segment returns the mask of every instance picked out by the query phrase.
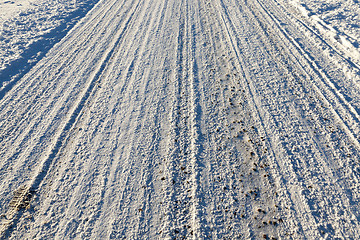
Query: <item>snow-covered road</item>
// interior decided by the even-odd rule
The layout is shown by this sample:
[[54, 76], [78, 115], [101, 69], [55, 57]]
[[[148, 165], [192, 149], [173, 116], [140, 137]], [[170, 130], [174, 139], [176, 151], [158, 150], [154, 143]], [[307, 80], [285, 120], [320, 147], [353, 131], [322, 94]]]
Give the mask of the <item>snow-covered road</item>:
[[360, 93], [359, 63], [318, 33], [291, 10], [287, 2], [273, 0], [100, 0], [88, 14], [25, 75], [0, 93], [0, 237], [4, 239], [288, 239], [358, 239], [360, 235]]

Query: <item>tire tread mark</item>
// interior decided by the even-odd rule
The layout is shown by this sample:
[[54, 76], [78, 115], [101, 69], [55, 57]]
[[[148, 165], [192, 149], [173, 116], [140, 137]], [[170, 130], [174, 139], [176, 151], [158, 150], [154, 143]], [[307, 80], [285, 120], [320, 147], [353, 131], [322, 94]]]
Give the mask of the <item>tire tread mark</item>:
[[141, 1], [138, 1], [132, 12], [129, 15], [127, 20], [124, 25], [122, 30], [117, 34], [111, 48], [106, 52], [101, 60], [101, 63], [98, 67], [93, 75], [90, 79], [83, 93], [78, 102], [74, 104], [74, 106], [68, 115], [66, 122], [63, 127], [58, 131], [54, 140], [55, 144], [51, 145], [40, 165], [38, 170], [35, 175], [26, 186], [20, 187], [23, 189], [22, 194], [18, 196], [16, 201], [12, 201], [12, 206], [10, 206], [6, 214], [6, 219], [1, 222], [0, 231], [0, 239], [5, 239], [11, 232], [11, 226], [22, 216], [21, 211], [18, 211], [27, 200], [27, 196], [32, 192], [35, 192], [45, 177], [54, 159], [59, 152], [64, 143], [68, 137], [67, 135], [73, 126], [77, 121], [79, 116], [89, 97], [93, 94], [95, 87], [101, 79], [102, 74], [108, 65], [118, 46], [123, 39], [123, 37], [131, 22], [139, 6]]
[[[286, 32], [280, 25], [274, 16], [268, 11], [266, 9], [259, 1], [255, 1], [260, 5], [263, 10], [278, 27], [278, 29], [295, 48], [299, 56], [303, 56], [306, 61], [311, 67], [312, 70], [318, 75], [320, 80], [322, 81], [324, 85], [331, 89], [330, 91], [338, 98], [340, 103], [345, 103], [340, 106], [346, 106], [357, 123], [360, 123], [360, 117], [354, 108], [336, 88], [324, 71], [321, 69], [319, 67], [311, 58], [299, 45], [290, 35], [286, 33]], [[360, 149], [360, 144], [358, 140], [350, 129], [350, 128], [340, 116], [337, 110], [335, 110], [333, 106], [330, 102], [321, 91], [319, 87], [314, 83], [313, 84], [314, 88], [323, 99], [324, 102], [329, 106], [331, 106], [331, 110], [338, 121], [343, 127], [346, 132], [359, 151]], [[311, 78], [306, 70], [302, 67], [305, 73]], [[302, 65], [299, 63], [300, 67]]]

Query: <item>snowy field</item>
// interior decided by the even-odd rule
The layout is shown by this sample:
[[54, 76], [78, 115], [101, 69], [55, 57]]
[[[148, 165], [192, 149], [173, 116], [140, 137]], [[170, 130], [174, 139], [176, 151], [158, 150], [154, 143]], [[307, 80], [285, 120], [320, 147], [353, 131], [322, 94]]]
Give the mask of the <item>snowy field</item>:
[[0, 239], [360, 239], [360, 3], [356, 0], [70, 0], [0, 0]]
[[0, 0], [0, 89], [3, 90], [15, 78], [19, 78], [35, 64], [40, 59], [44, 56], [48, 50], [66, 34], [75, 23], [91, 9], [98, 0], [14, 0]]

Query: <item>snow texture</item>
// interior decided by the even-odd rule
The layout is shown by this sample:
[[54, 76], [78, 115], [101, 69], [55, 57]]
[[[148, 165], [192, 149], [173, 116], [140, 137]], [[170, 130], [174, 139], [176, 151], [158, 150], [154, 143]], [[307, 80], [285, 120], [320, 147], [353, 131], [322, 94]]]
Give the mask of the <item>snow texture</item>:
[[42, 0], [0, 0], [0, 239], [360, 239], [360, 111], [359, 2], [354, 0], [120, 0], [46, 1]]

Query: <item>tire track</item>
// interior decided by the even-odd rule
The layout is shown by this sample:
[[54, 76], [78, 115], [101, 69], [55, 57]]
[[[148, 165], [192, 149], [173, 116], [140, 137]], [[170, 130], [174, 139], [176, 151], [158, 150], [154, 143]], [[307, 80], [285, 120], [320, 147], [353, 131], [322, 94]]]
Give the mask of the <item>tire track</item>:
[[[147, 216], [146, 211], [151, 211], [146, 206], [145, 194], [151, 194], [146, 190], [152, 187], [151, 186], [157, 183], [149, 183], [149, 179], [157, 180], [156, 177], [157, 174], [144, 171], [143, 166], [146, 165], [154, 166], [155, 163], [151, 162], [153, 152], [150, 152], [148, 148], [157, 148], [158, 143], [147, 146], [148, 143], [139, 142], [138, 136], [134, 134], [131, 140], [131, 144], [130, 149], [134, 148], [134, 153], [129, 152], [127, 156], [123, 159], [132, 159], [131, 155], [135, 155], [135, 151], [139, 151], [138, 147], [142, 147], [150, 154], [143, 161], [144, 165], [139, 164], [142, 168], [138, 171], [142, 172], [141, 177], [141, 181], [136, 180], [136, 185], [141, 185], [144, 190], [142, 195], [138, 196], [132, 198], [132, 201], [128, 202], [129, 196], [132, 196], [131, 192], [126, 191], [126, 189], [131, 188], [132, 185], [135, 185], [132, 176], [134, 173], [130, 174], [133, 167], [136, 172], [135, 164], [139, 167], [135, 158], [133, 164], [130, 164], [129, 174], [124, 174], [126, 178], [126, 184], [122, 188], [123, 191], [118, 204], [117, 208], [126, 211], [130, 210], [126, 215], [128, 219], [119, 219], [114, 214], [112, 226], [124, 226], [114, 231], [113, 235], [118, 237], [121, 236], [138, 239], [146, 232], [138, 227], [145, 221]], [[134, 67], [130, 72], [130, 77], [127, 73], [127, 78], [137, 82], [143, 85], [141, 88], [143, 94], [149, 86], [150, 73], [150, 69], [146, 69], [144, 75], [140, 80], [131, 76], [142, 70], [139, 66], [139, 61], [142, 65], [141, 59], [151, 59], [150, 54], [145, 50], [151, 42], [150, 33], [158, 23], [157, 21], [162, 21], [162, 20], [154, 17], [157, 7], [155, 2], [148, 2], [148, 9], [143, 11], [150, 13], [147, 17], [149, 22], [143, 24], [145, 27], [143, 44], [136, 51], [138, 56], [130, 65]], [[136, 121], [135, 132], [140, 132], [145, 131], [146, 119], [151, 119], [151, 124], [157, 125], [158, 120], [156, 113], [159, 109], [147, 113], [148, 106], [144, 100], [151, 102], [152, 98], [148, 100], [145, 94], [139, 96], [143, 98], [143, 99], [136, 117]], [[153, 132], [148, 134], [155, 136], [152, 140], [153, 141], [159, 137], [156, 127]], [[129, 94], [128, 98], [132, 98], [130, 90], [126, 90], [125, 93]], [[130, 212], [134, 210], [136, 213], [134, 219], [128, 217], [133, 216], [134, 215]], [[159, 7], [165, 8], [163, 4], [158, 3]], [[127, 225], [131, 226], [130, 229], [124, 227]], [[147, 116], [149, 115], [153, 116], [154, 113], [154, 119]], [[136, 199], [141, 199], [139, 203]], [[141, 145], [146, 144], [146, 146]]]
[[[321, 231], [319, 229], [319, 232], [327, 232], [331, 233], [334, 230], [331, 230], [324, 228], [320, 226], [321, 230]], [[240, 5], [239, 3], [239, 9], [243, 9], [244, 7], [244, 5]], [[281, 128], [281, 125], [279, 121], [278, 124], [277, 128]], [[291, 120], [281, 120], [284, 122], [291, 122]], [[259, 17], [259, 15], [257, 19], [256, 17], [252, 22], [256, 22]], [[323, 153], [321, 154], [325, 154], [320, 147], [319, 151]], [[266, 114], [262, 113], [263, 117], [264, 119], [264, 116], [266, 120]], [[275, 136], [279, 134], [269, 134], [271, 135], [266, 134], [269, 136], [273, 135]], [[312, 205], [309, 201], [308, 206], [310, 206], [311, 208]], [[313, 221], [319, 216], [315, 215]], [[295, 169], [292, 170], [294, 173], [298, 171]], [[270, 129], [272, 128], [268, 126], [265, 128]], [[293, 220], [296, 220], [296, 217], [292, 217]], [[293, 227], [289, 227], [289, 229], [294, 228], [292, 229], [297, 229]], [[249, 58], [247, 62], [252, 62]], [[294, 78], [297, 79], [299, 78], [294, 75]], [[299, 182], [303, 181], [305, 180], [300, 180], [300, 176], [299, 178]], [[263, 32], [272, 32], [267, 30]], [[327, 173], [331, 176], [333, 174], [331, 173]], [[280, 181], [285, 183], [287, 181], [281, 180], [283, 181]], [[338, 190], [342, 191], [341, 188], [338, 188]], [[300, 221], [301, 222], [307, 222], [307, 220], [303, 221]], [[282, 67], [280, 68], [286, 69], [286, 67]], [[309, 229], [305, 232], [309, 233]], [[290, 203], [290, 201], [287, 200], [285, 201]], [[344, 203], [348, 202], [345, 199]], [[278, 157], [282, 156], [277, 154]], [[301, 229], [299, 229], [300, 232], [298, 233], [301, 233]], [[272, 116], [276, 117], [276, 114]], [[296, 179], [299, 176], [295, 176]], [[273, 114], [269, 113], [271, 117], [271, 115]], [[314, 141], [316, 142], [317, 140], [315, 139]], [[302, 231], [303, 232], [302, 235], [304, 235], [304, 232]], [[274, 96], [274, 93], [271, 95]], [[275, 122], [277, 121], [274, 118]], [[285, 149], [287, 148], [284, 145]], [[316, 234], [314, 231], [313, 234]], [[289, 140], [286, 141], [290, 141], [290, 138]], [[321, 159], [322, 157], [318, 158]], [[289, 195], [290, 197], [290, 194], [286, 194]], [[334, 179], [333, 176], [332, 179]], [[335, 193], [334, 197], [336, 195]], [[300, 205], [302, 204], [300, 203], [299, 203]], [[307, 210], [304, 211], [307, 212]], [[299, 222], [299, 220], [297, 220], [298, 222]], [[281, 139], [280, 142], [282, 141]], [[297, 225], [296, 223], [295, 226]], [[300, 67], [299, 69], [301, 69]], [[252, 78], [254, 78], [253, 76]], [[344, 195], [346, 195], [345, 193]], [[314, 225], [316, 225], [315, 223]], [[289, 234], [288, 236], [290, 236]], [[320, 236], [319, 234], [318, 236]], [[250, 68], [251, 70], [251, 67]]]
[[197, 60], [197, 52], [198, 46], [197, 41], [198, 30], [200, 23], [198, 6], [192, 2], [189, 10], [191, 18], [189, 20], [192, 24], [188, 27], [190, 32], [189, 43], [190, 44], [188, 56], [189, 61], [190, 79], [189, 89], [190, 99], [190, 150], [191, 154], [190, 159], [191, 168], [192, 176], [191, 174], [192, 188], [191, 192], [192, 200], [192, 214], [191, 218], [192, 223], [193, 239], [204, 239], [205, 235], [205, 226], [208, 224], [202, 219], [203, 213], [202, 209], [205, 205], [201, 199], [203, 194], [200, 184], [203, 168], [201, 162], [201, 154], [203, 150], [202, 142], [203, 138], [200, 128], [200, 126], [202, 119], [202, 107], [200, 101], [200, 93], [199, 84], [200, 86], [199, 72]]
[[[44, 138], [52, 138], [52, 136], [47, 135], [46, 132], [53, 132], [56, 127], [60, 127], [58, 120], [66, 115], [69, 110], [69, 106], [62, 104], [66, 101], [71, 102], [76, 101], [74, 97], [79, 94], [76, 90], [69, 91], [69, 89], [76, 89], [80, 90], [81, 79], [78, 79], [79, 84], [63, 81], [66, 85], [56, 82], [61, 78], [71, 78], [71, 72], [66, 75], [57, 76], [53, 75], [45, 76], [56, 80], [52, 81], [41, 81], [37, 79], [39, 84], [31, 94], [30, 98], [26, 97], [20, 102], [16, 101], [10, 104], [3, 104], [8, 108], [9, 108], [14, 112], [8, 112], [2, 111], [3, 116], [17, 116], [16, 118], [12, 117], [10, 122], [8, 117], [0, 122], [8, 125], [6, 126], [1, 126], [5, 128], [2, 136], [8, 136], [3, 138], [1, 143], [7, 145], [0, 147], [3, 149], [12, 147], [11, 151], [3, 152], [4, 161], [2, 161], [2, 169], [7, 168], [10, 162], [13, 162], [18, 159], [15, 164], [22, 164], [25, 160], [23, 156], [24, 152], [20, 152], [20, 149], [28, 148], [28, 151], [36, 153], [39, 149], [30, 149], [29, 142], [33, 144], [41, 139], [44, 140]], [[22, 104], [26, 106], [19, 109], [12, 107]], [[47, 120], [50, 125], [46, 126], [44, 118], [48, 119], [50, 118], [52, 122]], [[42, 101], [39, 97], [41, 95], [43, 100], [47, 96], [49, 96], [46, 102]], [[35, 129], [39, 131], [39, 127], [42, 134], [34, 134]], [[52, 87], [44, 86], [44, 82], [48, 85], [52, 84]], [[37, 111], [42, 112], [42, 114], [33, 114]], [[29, 88], [23, 87], [28, 92]], [[21, 110], [28, 111], [24, 114]], [[50, 62], [48, 66], [52, 66], [52, 62]], [[36, 102], [29, 102], [29, 99]], [[41, 138], [38, 136], [40, 135], [44, 136]], [[16, 95], [21, 99], [20, 95]], [[75, 54], [69, 56], [75, 56]], [[83, 61], [85, 59], [79, 59]], [[38, 71], [43, 72], [44, 70]], [[16, 138], [13, 137], [15, 134]], [[88, 71], [93, 71], [94, 69]]]
[[210, 215], [209, 222], [208, 237], [237, 239], [248, 238], [274, 237], [277, 235], [275, 230], [279, 220], [278, 209], [274, 209], [277, 203], [271, 197], [276, 189], [268, 179], [269, 163], [266, 155], [267, 147], [263, 142], [258, 125], [261, 124], [254, 110], [251, 95], [247, 91], [248, 86], [242, 67], [247, 65], [237, 63], [236, 51], [232, 48], [227, 29], [223, 22], [214, 22], [214, 19], [222, 19], [222, 13], [217, 4], [209, 1], [202, 3], [204, 11], [203, 32], [209, 32], [210, 38], [205, 40], [204, 45], [211, 45], [209, 55], [214, 54], [216, 61], [208, 66], [209, 70], [209, 76], [217, 86], [210, 91], [214, 97], [210, 102], [219, 108], [217, 115], [218, 121], [213, 128], [214, 136], [213, 144], [217, 157], [213, 157], [218, 160], [208, 167], [212, 173], [207, 181], [213, 182], [210, 195], [214, 198], [214, 206], [206, 212]]
[[17, 196], [16, 202], [12, 202], [12, 206], [9, 206], [9, 209], [6, 214], [8, 220], [3, 220], [1, 223], [0, 234], [0, 238], [3, 238], [10, 234], [9, 229], [21, 216], [21, 212], [17, 210], [22, 209], [23, 204], [28, 201], [28, 197], [31, 193], [36, 191], [42, 180], [46, 175], [53, 160], [60, 150], [64, 140], [67, 138], [67, 133], [70, 131], [87, 100], [92, 93], [101, 76], [106, 68], [110, 59], [114, 53], [117, 45], [123, 40], [122, 37], [127, 29], [128, 26], [136, 12], [141, 2], [138, 2], [133, 8], [131, 12], [128, 16], [128, 18], [121, 31], [118, 31], [117, 34], [112, 43], [112, 47], [108, 49], [101, 60], [102, 64], [98, 66], [97, 70], [89, 80], [82, 95], [79, 99], [73, 106], [71, 111], [64, 125], [55, 135], [55, 140], [48, 150], [36, 173], [26, 186], [21, 187], [21, 194]]
[[[83, 124], [93, 126], [88, 121], [92, 122], [94, 117], [96, 126], [92, 127], [95, 139], [91, 141], [92, 149], [112, 149], [117, 152], [113, 146], [102, 146], [102, 139], [97, 136], [105, 132], [95, 130], [103, 127], [103, 121], [112, 123], [110, 128], [124, 129], [111, 138], [117, 141], [116, 145], [120, 148], [126, 135], [130, 134], [128, 147], [129, 151], [123, 149], [119, 152], [127, 152], [118, 156], [114, 154], [110, 163], [106, 164], [108, 170], [103, 176], [107, 176], [104, 184], [100, 186], [103, 190], [99, 202], [92, 204], [98, 207], [97, 213], [89, 217], [81, 216], [89, 223], [85, 230], [91, 238], [98, 238], [127, 236], [131, 238], [139, 238], [146, 231], [138, 229], [146, 218], [145, 211], [150, 210], [142, 206], [140, 201], [144, 201], [141, 189], [139, 195], [133, 196], [131, 189], [136, 189], [137, 185], [147, 186], [144, 190], [144, 194], [148, 192], [147, 189], [152, 187], [142, 183], [147, 177], [154, 178], [152, 171], [144, 172], [147, 164], [153, 164], [150, 160], [153, 153], [149, 151], [148, 142], [139, 142], [139, 137], [132, 132], [128, 133], [125, 129], [132, 129], [136, 132], [148, 131], [145, 119], [152, 119], [147, 116], [155, 113], [146, 111], [153, 97], [144, 97], [150, 83], [144, 80], [152, 79], [149, 74], [149, 69], [144, 70], [144, 64], [140, 59], [148, 59], [151, 63], [155, 57], [147, 50], [148, 45], [152, 43], [149, 35], [160, 20], [153, 16], [160, 6], [152, 2], [148, 2], [137, 15], [142, 19], [140, 26], [136, 25], [132, 27], [135, 31], [128, 34], [125, 38], [137, 40], [126, 47], [130, 50], [124, 55], [118, 49], [113, 61], [114, 66], [109, 67], [110, 71], [101, 78], [107, 79], [100, 84], [108, 90], [101, 90], [88, 105], [98, 113], [102, 119], [97, 120], [93, 113], [79, 117], [83, 123], [77, 123], [75, 128], [83, 128]], [[86, 180], [81, 173], [74, 173], [79, 176], [80, 180], [76, 178], [72, 181], [84, 183], [85, 187], [78, 187], [71, 202], [72, 209], [76, 207], [80, 192], [87, 192]], [[113, 110], [118, 110], [128, 107], [129, 116], [123, 116]], [[114, 208], [114, 204], [118, 206], [115, 208], [124, 213], [123, 218], [119, 218], [116, 212], [105, 210]], [[94, 229], [99, 229], [104, 221], [109, 226], [100, 233], [90, 231]], [[128, 66], [127, 71], [122, 72], [119, 68], [123, 58]], [[135, 183], [133, 177], [137, 171], [143, 172], [141, 179]], [[101, 116], [101, 109], [108, 109], [104, 112], [113, 112], [115, 116]], [[137, 155], [142, 149], [150, 154], [144, 160], [142, 155]], [[138, 156], [145, 165], [139, 170], [139, 163], [134, 156]], [[118, 189], [114, 189], [114, 184], [118, 184], [115, 178], [119, 178], [122, 183]], [[64, 219], [61, 224], [60, 229], [70, 223]], [[114, 81], [121, 71], [122, 78], [120, 82]], [[71, 157], [71, 150], [66, 149], [61, 151]], [[72, 147], [71, 142], [79, 142], [75, 140], [68, 140], [68, 148]], [[137, 109], [138, 101], [133, 99], [142, 98], [139, 109]], [[83, 166], [89, 168], [84, 172], [91, 172], [92, 166]], [[83, 228], [82, 224], [78, 224], [75, 229]], [[125, 163], [116, 161], [118, 158], [123, 159]], [[57, 236], [68, 235], [70, 233], [61, 233]], [[141, 83], [140, 92], [133, 90], [138, 88]], [[132, 101], [129, 106], [124, 106], [128, 101]], [[118, 193], [118, 197], [113, 196], [114, 192]], [[107, 96], [115, 96], [108, 100]], [[85, 203], [91, 208], [91, 203]], [[148, 135], [157, 134], [156, 131]], [[157, 148], [155, 144], [150, 148]], [[138, 209], [142, 209], [137, 215]], [[96, 191], [90, 188], [91, 192]], [[132, 122], [129, 118], [134, 118]], [[47, 182], [51, 182], [48, 178]], [[106, 200], [113, 199], [113, 201]]]
[[[334, 108], [329, 102], [327, 98], [320, 92], [321, 90], [317, 88], [316, 83], [312, 83], [311, 82], [312, 86], [320, 97], [319, 97], [325, 104], [333, 113], [335, 117], [335, 122], [340, 123], [345, 132], [354, 142], [356, 148], [358, 148], [358, 140], [354, 136], [354, 132], [349, 129], [347, 124], [345, 123], [343, 119]], [[325, 161], [322, 161], [322, 165], [327, 167], [329, 172], [328, 176], [332, 176], [334, 182], [338, 182], [337, 178], [338, 179], [342, 179], [343, 177], [337, 173], [332, 165], [334, 165], [331, 155], [327, 154], [325, 150], [321, 145], [326, 145], [321, 143], [321, 138], [315, 133], [313, 137], [316, 144], [317, 144], [320, 151], [325, 157], [326, 155]], [[343, 203], [341, 205], [354, 202], [354, 197], [347, 193], [347, 189], [354, 189], [358, 188], [356, 183], [352, 181], [342, 181], [341, 180], [342, 184], [337, 184], [338, 191], [342, 192], [341, 196], [345, 196], [347, 198], [341, 197]], [[359, 212], [354, 208], [350, 208], [353, 215], [348, 218], [359, 218]], [[339, 161], [342, 165], [350, 160], [344, 160], [352, 155], [348, 153], [345, 159]], [[331, 82], [326, 75], [324, 77], [324, 73], [319, 76], [320, 80], [322, 76], [325, 80]], [[300, 51], [301, 56], [303, 56], [308, 59], [309, 59], [308, 55], [304, 52]], [[351, 114], [344, 113], [345, 121]], [[350, 167], [347, 171], [353, 172], [354, 167]], [[309, 65], [317, 64], [310, 59], [311, 63], [310, 61]], [[304, 70], [305, 75], [309, 73], [304, 68]], [[309, 75], [306, 79], [312, 79]], [[354, 108], [350, 108], [350, 112]], [[343, 106], [340, 102], [340, 107]], [[314, 68], [318, 69], [316, 66]], [[330, 88], [332, 86], [327, 86]], [[355, 127], [357, 125], [352, 125]], [[338, 101], [341, 102], [341, 99]], [[330, 94], [326, 94], [329, 96]], [[310, 127], [309, 130], [310, 133]], [[333, 194], [336, 195], [336, 193]]]
[[[219, 19], [218, 11], [214, 8], [214, 3], [210, 1], [200, 1], [198, 9], [202, 9], [201, 16], [201, 31], [204, 35], [204, 43], [206, 51], [207, 71], [204, 75], [205, 81], [209, 79], [209, 94], [211, 91], [211, 96], [206, 111], [211, 111], [204, 113], [209, 118], [205, 125], [212, 125], [207, 131], [203, 129], [204, 132], [212, 133], [212, 137], [209, 140], [205, 139], [203, 146], [211, 146], [211, 150], [209, 149], [203, 150], [206, 152], [212, 152], [216, 155], [208, 158], [213, 159], [211, 162], [206, 164], [208, 175], [202, 182], [207, 182], [205, 191], [213, 199], [207, 199], [203, 207], [206, 208], [207, 222], [207, 227], [205, 229], [205, 239], [209, 238], [218, 239], [233, 239], [250, 238], [251, 234], [251, 227], [246, 226], [249, 222], [244, 218], [250, 219], [253, 203], [245, 203], [247, 199], [239, 193], [244, 193], [246, 187], [241, 185], [242, 177], [248, 166], [244, 157], [248, 152], [242, 141], [234, 143], [232, 143], [232, 132], [231, 128], [236, 125], [238, 118], [235, 123], [230, 120], [229, 112], [236, 111], [232, 102], [228, 101], [238, 92], [242, 89], [237, 85], [232, 82], [233, 75], [236, 70], [231, 64], [231, 55], [226, 48], [226, 44], [220, 24], [214, 19]], [[240, 110], [238, 114], [245, 116], [246, 114]], [[237, 148], [241, 149], [239, 152]]]
[[[311, 59], [311, 58], [299, 45], [289, 34], [287, 34], [285, 30], [281, 28], [281, 26], [274, 16], [258, 1], [256, 1], [263, 10], [271, 19], [277, 26], [283, 36], [287, 38], [290, 43], [296, 48], [298, 56], [303, 56], [311, 67], [316, 75], [318, 75], [320, 80], [322, 80], [323, 84], [328, 88], [327, 92], [331, 92], [338, 98], [339, 104], [335, 103], [337, 105], [342, 106], [340, 107], [346, 106], [348, 111], [344, 110], [340, 112], [351, 113], [354, 119], [356, 126], [360, 124], [360, 117], [354, 108], [345, 98], [339, 91], [331, 81], [327, 75], [322, 69], [318, 67], [314, 60]], [[350, 126], [344, 122], [343, 118], [341, 118], [339, 113], [332, 107], [334, 114], [339, 122], [343, 122], [343, 125], [345, 130], [353, 141], [356, 147], [360, 150], [360, 144], [358, 140], [360, 136], [356, 136], [350, 124]], [[328, 100], [318, 87], [317, 87], [314, 82], [314, 86], [323, 99], [325, 99], [325, 103], [330, 106], [334, 106], [331, 104], [331, 100]], [[311, 79], [311, 76], [305, 68], [304, 71], [308, 74], [308, 78]], [[358, 134], [360, 132], [358, 128], [357, 130]], [[286, 54], [290, 55], [290, 51]], [[303, 68], [300, 65], [299, 68]]]
[[169, 129], [173, 129], [170, 139], [168, 156], [170, 172], [165, 173], [169, 178], [169, 185], [173, 185], [173, 189], [166, 189], [165, 200], [174, 214], [167, 213], [167, 226], [163, 229], [165, 238], [179, 238], [184, 237], [197, 239], [201, 234], [201, 225], [199, 221], [199, 199], [198, 195], [200, 191], [198, 182], [200, 169], [198, 163], [200, 145], [199, 144], [199, 110], [197, 83], [197, 69], [195, 57], [195, 43], [196, 20], [197, 8], [191, 3], [186, 1], [181, 3], [180, 9], [182, 9], [179, 18], [179, 28], [177, 48], [177, 62], [178, 68], [175, 76], [174, 87], [174, 108], [170, 117], [170, 121], [174, 125]]
[[[130, 32], [126, 34], [128, 38], [128, 35], [134, 34], [133, 39], [139, 38], [141, 39], [145, 38], [143, 43], [139, 46], [135, 46], [135, 53], [127, 52], [128, 59], [131, 55], [132, 59], [125, 64], [129, 65], [123, 75], [125, 79], [119, 82], [113, 81], [116, 75], [113, 71], [118, 67], [122, 54], [121, 48], [123, 48], [122, 44], [119, 44], [114, 52], [115, 54], [110, 58], [112, 59], [111, 64], [103, 74], [101, 78], [106, 79], [100, 84], [114, 92], [112, 93], [106, 93], [97, 94], [90, 98], [92, 103], [85, 104], [90, 108], [102, 101], [97, 97], [103, 98], [107, 96], [112, 96], [116, 91], [116, 97], [115, 101], [117, 100], [116, 104], [112, 101], [110, 112], [121, 107], [120, 105], [125, 97], [130, 98], [129, 94], [132, 94], [133, 87], [139, 83], [133, 75], [138, 72], [138, 63], [144, 53], [143, 52], [144, 47], [148, 41], [149, 33], [152, 28], [154, 18], [152, 18], [153, 11], [149, 11], [150, 7], [153, 2], [147, 2], [145, 6], [141, 7], [134, 15], [142, 17], [147, 20], [143, 23], [141, 23], [141, 27], [135, 32]], [[127, 163], [131, 167], [128, 169], [122, 168], [125, 178], [121, 180], [124, 186], [119, 192], [120, 202], [121, 208], [126, 209], [126, 206], [131, 209], [126, 201], [127, 199], [128, 187], [131, 186], [131, 173], [134, 169], [133, 164]], [[104, 217], [104, 212], [100, 209], [109, 207], [109, 202], [103, 203], [103, 200], [100, 200], [100, 206], [98, 203], [98, 214], [91, 216], [88, 220], [88, 222], [97, 224], [97, 221]], [[110, 170], [109, 168], [110, 175], [107, 179], [108, 185], [111, 185], [119, 163], [114, 160]], [[136, 149], [136, 138], [134, 134], [131, 139], [128, 148], [131, 149]], [[134, 128], [138, 131], [141, 125], [140, 116], [137, 115]], [[106, 190], [106, 184], [102, 186], [103, 190], [102, 195], [106, 200], [111, 192]], [[82, 119], [81, 122], [91, 121], [92, 117], [93, 117], [91, 113], [85, 117], [86, 120]], [[113, 229], [112, 235], [117, 236], [121, 230], [117, 229]], [[108, 234], [104, 231], [101, 235], [92, 235], [92, 237], [104, 237]], [[123, 158], [128, 159], [132, 152], [127, 152]], [[93, 226], [89, 223], [88, 229], [99, 227], [97, 225]], [[99, 146], [101, 142], [98, 139], [94, 146]], [[112, 222], [109, 227], [110, 228], [116, 226]], [[129, 110], [129, 112], [133, 112], [134, 105]], [[77, 118], [84, 118], [85, 113]], [[117, 136], [115, 139], [123, 138], [123, 136]], [[113, 216], [117, 213], [111, 213], [108, 215]], [[142, 32], [145, 25], [146, 27], [146, 31]], [[68, 144], [71, 148], [70, 140], [68, 140]], [[144, 109], [144, 103], [140, 104]], [[124, 122], [130, 122], [127, 118]], [[65, 149], [60, 152], [67, 152]], [[112, 120], [116, 123], [116, 118]], [[101, 120], [98, 124], [103, 124]], [[113, 157], [117, 160], [117, 155]], [[149, 77], [145, 76], [145, 80]], [[82, 127], [80, 122], [79, 127]], [[64, 220], [64, 225], [67, 224]], [[120, 235], [126, 234], [124, 232]]]
[[166, 154], [166, 165], [163, 169], [170, 169], [163, 174], [168, 177], [170, 182], [169, 187], [165, 189], [164, 199], [163, 202], [166, 203], [168, 211], [166, 211], [164, 228], [159, 230], [159, 232], [164, 239], [174, 238], [174, 232], [178, 233], [176, 229], [177, 224], [175, 223], [177, 207], [174, 203], [178, 203], [176, 196], [177, 187], [179, 179], [178, 169], [180, 164], [178, 153], [180, 148], [179, 143], [179, 121], [181, 94], [181, 78], [184, 66], [183, 59], [184, 44], [185, 14], [183, 10], [185, 2], [181, 1], [178, 8], [180, 9], [178, 19], [177, 45], [176, 48], [176, 64], [177, 68], [174, 72], [172, 83], [172, 91], [173, 99], [171, 104], [173, 107], [170, 112], [169, 116], [170, 128], [168, 141], [168, 150]]
[[[262, 117], [260, 117], [259, 110], [258, 110], [254, 112], [258, 112], [259, 115], [254, 117], [259, 120], [256, 120], [261, 122], [257, 124], [260, 129], [259, 128], [259, 133], [264, 132], [262, 129], [263, 129], [264, 125], [262, 122]], [[266, 157], [267, 154], [263, 155], [264, 147], [262, 151], [261, 148], [258, 151], [259, 156], [263, 156], [259, 159], [263, 158], [261, 159], [264, 161], [263, 165], [267, 166], [267, 158], [271, 158], [270, 156]], [[247, 79], [253, 79], [252, 75], [248, 72], [247, 72], [246, 68], [244, 69], [245, 73], [245, 79], [243, 79], [246, 83]], [[240, 62], [239, 66], [246, 66], [246, 64], [244, 64], [244, 60], [241, 60], [241, 59], [240, 55], [237, 55], [237, 59], [241, 61]], [[254, 232], [249, 232], [250, 236], [252, 236], [255, 234], [257, 234], [256, 231]], [[276, 205], [278, 200], [274, 200], [275, 202], [275, 207]], [[253, 84], [249, 83], [248, 82], [248, 86], [250, 86]], [[271, 234], [271, 232], [276, 235], [273, 231], [268, 232]], [[247, 95], [254, 96], [253, 94], [249, 94]], [[265, 150], [268, 149], [273, 149], [271, 148], [265, 148]], [[256, 229], [256, 227], [252, 227], [252, 229]], [[254, 106], [254, 104], [249, 104], [252, 106]], [[268, 175], [267, 172], [264, 176]], [[228, 16], [230, 15], [226, 14], [224, 14]], [[254, 99], [257, 99], [253, 97], [251, 97]], [[259, 106], [260, 106], [260, 104], [256, 104]], [[287, 202], [292, 202], [288, 200]], [[226, 27], [226, 22], [224, 22], [225, 24]], [[264, 236], [267, 235], [269, 234], [265, 234]], [[264, 140], [260, 140], [260, 142], [262, 141]], [[255, 141], [253, 142], [257, 142], [259, 141]], [[230, 32], [228, 31], [227, 31], [228, 33]], [[236, 49], [235, 46], [234, 49]], [[247, 86], [244, 87], [247, 88]], [[264, 135], [267, 136], [267, 134]], [[231, 39], [230, 42], [232, 41]]]

